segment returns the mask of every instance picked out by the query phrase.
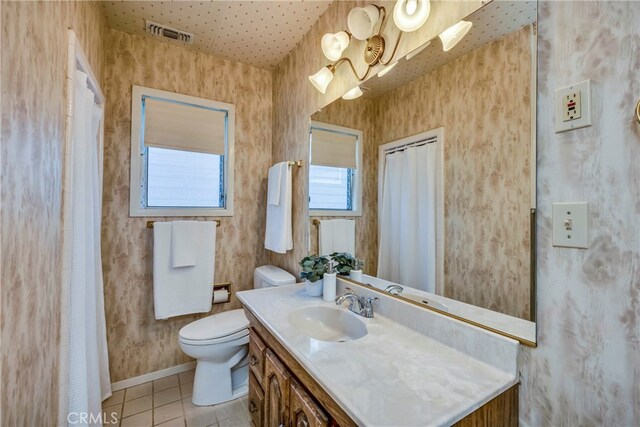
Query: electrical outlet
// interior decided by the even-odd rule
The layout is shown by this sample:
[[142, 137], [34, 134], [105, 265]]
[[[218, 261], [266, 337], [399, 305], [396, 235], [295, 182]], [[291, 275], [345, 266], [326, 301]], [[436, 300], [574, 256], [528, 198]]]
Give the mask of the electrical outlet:
[[555, 125], [555, 129], [556, 133], [587, 127], [591, 125], [591, 101], [590, 80], [587, 80], [556, 90], [555, 95], [555, 112], [556, 116]]

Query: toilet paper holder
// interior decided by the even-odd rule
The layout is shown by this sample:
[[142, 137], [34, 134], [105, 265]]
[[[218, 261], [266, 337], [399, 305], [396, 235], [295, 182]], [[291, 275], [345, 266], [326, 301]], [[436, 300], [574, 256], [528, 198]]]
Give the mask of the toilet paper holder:
[[[212, 297], [212, 304], [223, 304], [231, 302], [231, 287], [232, 283], [230, 282], [225, 282], [221, 283], [217, 283], [213, 284], [214, 297], [213, 295]], [[228, 294], [228, 299], [225, 301], [216, 302], [214, 298], [215, 298], [215, 292], [218, 291], [222, 291], [220, 290], [225, 290]]]

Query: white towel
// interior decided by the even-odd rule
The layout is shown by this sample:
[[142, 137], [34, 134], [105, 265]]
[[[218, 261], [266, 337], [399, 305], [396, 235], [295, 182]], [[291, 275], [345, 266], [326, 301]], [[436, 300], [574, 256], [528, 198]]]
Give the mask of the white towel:
[[202, 221], [172, 221], [171, 244], [172, 267], [176, 268], [196, 265], [197, 253], [196, 251], [197, 247], [196, 243], [200, 237], [200, 233]]
[[282, 169], [284, 168], [288, 168], [287, 162], [282, 162], [276, 164], [269, 168], [268, 175], [268, 204], [276, 206], [280, 205], [281, 189], [281, 184], [283, 172]]
[[334, 252], [347, 252], [355, 256], [355, 220], [336, 219], [334, 220], [324, 220], [320, 221], [319, 234], [319, 253], [322, 255], [328, 255]]
[[280, 165], [280, 201], [277, 206], [267, 203], [267, 212], [265, 236], [265, 248], [274, 252], [284, 254], [288, 250], [293, 249], [292, 226], [292, 182], [291, 169], [286, 162], [282, 162], [275, 166]]
[[212, 308], [213, 283], [215, 266], [216, 223], [211, 221], [199, 223], [199, 235], [194, 244], [197, 257], [196, 266], [177, 268], [172, 268], [171, 251], [172, 222], [155, 222], [154, 229], [153, 280], [155, 319], [161, 319], [188, 314], [209, 312]]

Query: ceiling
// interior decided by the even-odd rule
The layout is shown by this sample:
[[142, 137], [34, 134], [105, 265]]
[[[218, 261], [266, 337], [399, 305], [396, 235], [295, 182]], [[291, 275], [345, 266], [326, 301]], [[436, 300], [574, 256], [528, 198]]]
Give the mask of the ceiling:
[[237, 62], [248, 64], [260, 68], [271, 70], [291, 51], [328, 7], [332, 0], [264, 1], [216, 1], [203, 2], [195, 1], [102, 1], [108, 26], [128, 33], [153, 37], [168, 43], [180, 43], [145, 33], [145, 20], [195, 34], [193, 45], [184, 45], [193, 49]]
[[382, 77], [373, 77], [360, 85], [364, 93], [363, 97], [371, 99], [382, 95], [406, 84], [479, 47], [493, 41], [501, 38], [537, 20], [537, 0], [493, 1], [464, 19], [473, 23], [471, 30], [454, 48], [447, 52], [442, 51], [442, 42], [436, 36], [425, 49], [409, 60], [400, 59], [394, 69]]

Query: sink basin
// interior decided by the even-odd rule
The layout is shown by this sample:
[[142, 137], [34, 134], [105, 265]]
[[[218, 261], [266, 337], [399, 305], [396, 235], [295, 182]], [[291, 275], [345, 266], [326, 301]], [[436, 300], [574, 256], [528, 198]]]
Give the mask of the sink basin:
[[314, 307], [301, 308], [291, 312], [288, 320], [297, 330], [308, 337], [323, 341], [336, 342], [341, 342], [352, 341], [361, 338], [367, 334], [367, 329], [364, 323], [353, 315], [343, 309], [316, 306]]

